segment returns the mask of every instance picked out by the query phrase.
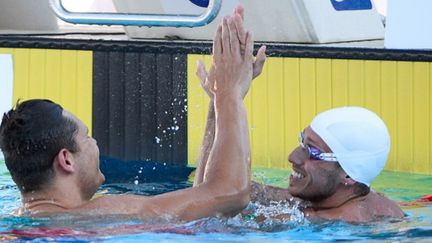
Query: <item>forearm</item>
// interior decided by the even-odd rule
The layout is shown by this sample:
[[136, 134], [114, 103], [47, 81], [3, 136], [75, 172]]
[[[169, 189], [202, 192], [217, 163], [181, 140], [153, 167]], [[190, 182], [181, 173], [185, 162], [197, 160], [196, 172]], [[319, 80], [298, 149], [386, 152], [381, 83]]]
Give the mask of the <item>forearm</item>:
[[204, 183], [210, 187], [214, 188], [214, 193], [222, 195], [228, 195], [233, 194], [238, 196], [241, 203], [237, 205], [225, 205], [227, 209], [232, 209], [233, 212], [237, 212], [248, 203], [250, 195], [250, 148], [249, 135], [246, 112], [242, 99], [236, 96], [223, 96], [215, 99], [215, 106], [216, 126], [214, 143], [209, 156], [208, 163], [205, 170]]
[[[180, 191], [173, 192], [168, 195], [161, 194], [153, 198], [154, 204], [158, 206], [158, 214], [175, 215], [181, 219], [190, 220], [210, 216], [219, 215], [230, 216], [238, 213], [248, 204], [250, 196], [249, 157], [250, 153], [249, 144], [249, 139], [246, 112], [242, 100], [236, 97], [225, 97], [221, 100], [215, 101], [214, 112], [214, 141], [213, 146], [209, 146], [208, 159], [203, 158], [206, 164], [200, 163], [198, 173], [205, 173], [202, 176], [202, 182], [191, 188]], [[165, 210], [172, 207], [173, 211]]]
[[215, 115], [214, 102], [212, 99], [209, 104], [206, 127], [205, 131], [200, 149], [200, 153], [198, 159], [198, 166], [196, 170], [194, 182], [193, 186], [196, 186], [203, 182], [205, 170], [210, 152], [214, 142], [215, 132]]

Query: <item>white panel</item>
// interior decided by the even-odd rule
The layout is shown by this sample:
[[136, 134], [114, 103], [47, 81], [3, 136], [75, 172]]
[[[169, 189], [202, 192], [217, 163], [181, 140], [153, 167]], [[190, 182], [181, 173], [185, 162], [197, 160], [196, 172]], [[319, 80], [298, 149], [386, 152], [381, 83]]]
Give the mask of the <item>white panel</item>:
[[[12, 105], [13, 95], [13, 66], [12, 55], [8, 54], [0, 54], [0, 115], [1, 119], [5, 112], [11, 109]], [[3, 160], [3, 155], [0, 150], [0, 160]]]
[[388, 6], [386, 22], [385, 47], [387, 48], [402, 49], [432, 49], [432, 17], [431, 13], [432, 7], [432, 0], [392, 0], [388, 2]]
[[[223, 0], [222, 8], [218, 17], [207, 26], [194, 28], [168, 28], [126, 27], [128, 36], [135, 38], [162, 38], [166, 37], [197, 40], [212, 40], [217, 26], [221, 20], [222, 16], [232, 13], [234, 6], [241, 2], [245, 8], [245, 26], [254, 32], [254, 36], [257, 41], [288, 42], [319, 43], [373, 39], [384, 39], [384, 29], [380, 16], [372, 6], [367, 9], [347, 9], [337, 10], [331, 5], [336, 3], [345, 7], [360, 6], [364, 3], [372, 4], [370, 0], [248, 0]], [[166, 13], [175, 14], [195, 14], [202, 13], [204, 9], [193, 5], [189, 0], [166, 0], [154, 1], [132, 0], [128, 1], [122, 0], [113, 0], [118, 12]]]
[[[303, 10], [309, 14], [311, 24], [318, 43], [342, 42], [347, 41], [356, 41], [378, 39], [383, 39], [385, 31], [381, 16], [380, 15], [370, 0], [339, 0], [334, 1], [328, 0], [320, 0], [317, 5], [317, 0], [303, 0], [305, 6], [305, 10]], [[365, 5], [371, 5], [372, 9], [361, 9], [361, 5], [360, 1]], [[341, 5], [339, 10], [336, 10], [332, 3], [333, 1]], [[360, 9], [355, 9], [356, 7], [360, 7]]]

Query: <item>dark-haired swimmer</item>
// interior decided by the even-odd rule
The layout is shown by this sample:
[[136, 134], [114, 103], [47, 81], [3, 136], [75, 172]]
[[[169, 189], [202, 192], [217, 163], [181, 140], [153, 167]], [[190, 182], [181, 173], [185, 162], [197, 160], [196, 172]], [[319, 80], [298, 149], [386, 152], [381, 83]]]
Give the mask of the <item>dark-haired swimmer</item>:
[[[215, 113], [215, 134], [213, 146], [209, 152], [204, 178], [200, 183], [191, 188], [149, 197], [134, 195], [105, 195], [93, 199], [94, 194], [104, 180], [104, 176], [99, 169], [99, 151], [96, 141], [88, 135], [88, 129], [82, 121], [59, 105], [48, 100], [35, 99], [22, 102], [3, 116], [0, 128], [0, 147], [4, 154], [7, 167], [22, 196], [22, 206], [16, 213], [20, 215], [41, 216], [66, 213], [71, 214], [100, 215], [139, 215], [142, 219], [165, 218], [183, 220], [187, 221], [217, 215], [229, 216], [238, 213], [250, 202], [250, 147], [247, 118], [243, 98], [251, 83], [253, 72], [253, 37], [244, 30], [241, 16], [236, 15], [224, 18], [216, 33], [213, 50], [213, 62], [216, 67], [211, 74], [217, 78], [207, 85], [214, 98], [213, 102]], [[239, 33], [245, 33], [245, 39], [239, 39]]]

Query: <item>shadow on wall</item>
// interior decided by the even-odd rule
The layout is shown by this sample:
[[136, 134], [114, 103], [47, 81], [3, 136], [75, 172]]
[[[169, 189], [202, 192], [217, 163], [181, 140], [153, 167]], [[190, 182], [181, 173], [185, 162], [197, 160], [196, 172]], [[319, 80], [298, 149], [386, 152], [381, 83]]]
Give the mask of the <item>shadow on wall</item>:
[[58, 30], [57, 18], [51, 10], [49, 4], [48, 0], [0, 0], [0, 29], [7, 30], [15, 30], [38, 31], [53, 31]]
[[101, 156], [100, 161], [100, 168], [106, 179], [105, 184], [118, 183], [125, 183], [132, 184], [158, 182], [167, 182], [174, 183], [187, 181], [194, 168], [189, 167], [182, 165], [171, 165], [159, 163], [152, 161], [145, 161], [135, 160], [125, 161], [104, 156]]

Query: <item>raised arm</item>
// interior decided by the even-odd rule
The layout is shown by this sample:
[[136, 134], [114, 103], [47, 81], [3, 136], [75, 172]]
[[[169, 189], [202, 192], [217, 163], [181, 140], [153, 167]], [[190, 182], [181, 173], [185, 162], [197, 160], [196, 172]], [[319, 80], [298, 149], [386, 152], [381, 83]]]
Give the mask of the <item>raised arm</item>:
[[214, 96], [215, 120], [215, 140], [208, 157], [208, 162], [204, 174], [203, 182], [195, 187], [181, 191], [154, 197], [154, 201], [159, 205], [164, 205], [169, 215], [177, 215], [184, 219], [194, 219], [218, 214], [229, 215], [236, 214], [246, 206], [249, 201], [250, 193], [250, 145], [246, 112], [243, 102], [244, 91], [249, 89], [252, 77], [253, 49], [253, 43], [252, 36], [248, 34], [245, 52], [241, 54], [235, 21], [236, 17], [224, 18], [222, 26], [218, 28], [214, 46], [214, 80], [210, 80], [209, 86]]
[[209, 86], [214, 97], [215, 119], [215, 136], [214, 143], [210, 151], [205, 169], [202, 183], [194, 187], [151, 197], [131, 196], [118, 196], [102, 197], [93, 200], [82, 208], [88, 209], [96, 209], [100, 212], [108, 211], [112, 214], [139, 214], [145, 217], [159, 217], [164, 216], [173, 217], [184, 220], [192, 220], [205, 217], [219, 215], [232, 215], [238, 213], [248, 204], [250, 197], [250, 146], [246, 111], [242, 99], [249, 88], [252, 78], [253, 54], [253, 42], [251, 34], [247, 34], [245, 52], [241, 52], [236, 25], [234, 19], [239, 17], [224, 18], [223, 24], [218, 29], [215, 39], [214, 61], [215, 67], [215, 78]]
[[[204, 134], [200, 149], [200, 153], [198, 157], [198, 166], [196, 170], [193, 186], [196, 186], [203, 182], [204, 176], [209, 154], [214, 142], [215, 126], [214, 101], [214, 97], [210, 89], [210, 84], [214, 82], [214, 62], [212, 65], [208, 73], [203, 62], [199, 61], [197, 64], [197, 69], [196, 73], [204, 90], [209, 96], [210, 100], [209, 105], [206, 125]], [[244, 17], [244, 10], [242, 6], [237, 6], [234, 11], [234, 16], [238, 16], [235, 20], [235, 22], [238, 32], [237, 32], [240, 43], [241, 54], [245, 52], [246, 34], [243, 27], [242, 28]], [[261, 46], [253, 63], [253, 79], [254, 79], [261, 74], [266, 58], [266, 53], [265, 55], [266, 48], [265, 46]], [[215, 48], [213, 42], [213, 51]], [[243, 94], [246, 96], [247, 92]]]
[[193, 186], [197, 186], [203, 182], [205, 169], [207, 164], [209, 155], [211, 150], [213, 146], [215, 135], [215, 116], [214, 101], [212, 98], [209, 104], [206, 126], [204, 134], [200, 149], [200, 153], [198, 159], [198, 166], [195, 173], [194, 183]]

